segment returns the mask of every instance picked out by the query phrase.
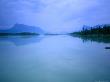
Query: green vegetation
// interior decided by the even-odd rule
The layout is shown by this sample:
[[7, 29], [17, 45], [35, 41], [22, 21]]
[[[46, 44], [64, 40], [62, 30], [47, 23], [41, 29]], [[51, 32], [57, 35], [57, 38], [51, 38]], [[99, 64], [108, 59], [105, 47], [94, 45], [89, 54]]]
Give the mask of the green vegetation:
[[101, 43], [100, 42], [106, 43], [110, 43], [110, 25], [106, 25], [108, 24], [104, 25], [99, 25], [92, 27], [90, 27], [84, 26], [82, 30], [78, 32], [69, 33], [72, 35], [72, 36], [80, 38], [84, 41], [82, 42], [87, 42], [88, 41], [95, 42], [93, 41]]
[[110, 35], [110, 25], [98, 25], [94, 27], [85, 28], [83, 27], [82, 31], [78, 32], [71, 33], [71, 34], [75, 34], [86, 35]]
[[36, 33], [31, 33], [27, 32], [23, 32], [21, 33], [0, 33], [0, 36], [10, 36], [23, 35], [39, 35]]

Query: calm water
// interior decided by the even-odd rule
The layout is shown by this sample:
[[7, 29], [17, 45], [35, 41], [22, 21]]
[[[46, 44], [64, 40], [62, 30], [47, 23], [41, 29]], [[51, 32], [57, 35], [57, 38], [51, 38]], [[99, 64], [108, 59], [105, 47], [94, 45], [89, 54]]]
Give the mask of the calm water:
[[21, 36], [0, 37], [0, 82], [110, 82], [110, 49], [106, 50], [105, 47], [110, 47], [110, 44], [109, 39], [102, 39], [98, 38], [92, 39], [85, 37], [87, 38], [81, 37], [83, 38], [74, 37], [66, 35], [59, 35], [55, 36]]

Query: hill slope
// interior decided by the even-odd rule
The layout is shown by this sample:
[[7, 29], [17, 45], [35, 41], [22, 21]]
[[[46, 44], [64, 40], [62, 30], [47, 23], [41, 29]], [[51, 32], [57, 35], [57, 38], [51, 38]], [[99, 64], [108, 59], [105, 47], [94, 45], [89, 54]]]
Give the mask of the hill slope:
[[30, 26], [22, 24], [16, 24], [10, 29], [4, 30], [0, 30], [0, 33], [32, 33], [43, 34], [44, 32], [41, 28], [32, 26]]

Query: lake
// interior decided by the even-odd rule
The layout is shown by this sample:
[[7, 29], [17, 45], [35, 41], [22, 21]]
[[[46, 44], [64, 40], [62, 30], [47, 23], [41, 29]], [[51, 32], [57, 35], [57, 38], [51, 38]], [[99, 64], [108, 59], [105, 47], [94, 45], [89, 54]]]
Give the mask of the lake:
[[0, 39], [0, 82], [110, 82], [110, 49], [105, 49], [105, 47], [110, 47], [110, 37], [103, 38], [93, 37], [92, 38], [88, 37], [79, 37], [67, 35], [42, 35], [38, 36], [1, 36]]

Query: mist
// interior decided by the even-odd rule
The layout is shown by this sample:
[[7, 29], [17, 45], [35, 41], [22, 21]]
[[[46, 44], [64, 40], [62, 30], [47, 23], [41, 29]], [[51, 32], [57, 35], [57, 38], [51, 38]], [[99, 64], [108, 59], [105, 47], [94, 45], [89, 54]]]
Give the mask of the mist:
[[110, 0], [90, 0], [92, 1], [84, 0], [9, 0], [0, 0], [0, 29], [6, 29], [10, 28], [16, 23], [25, 24], [27, 25], [38, 26], [48, 32], [55, 33], [60, 33], [71, 32], [76, 31], [81, 29], [83, 25], [93, 26], [99, 24], [109, 24], [110, 22], [110, 15], [109, 17], [110, 9], [110, 4], [109, 6]]

